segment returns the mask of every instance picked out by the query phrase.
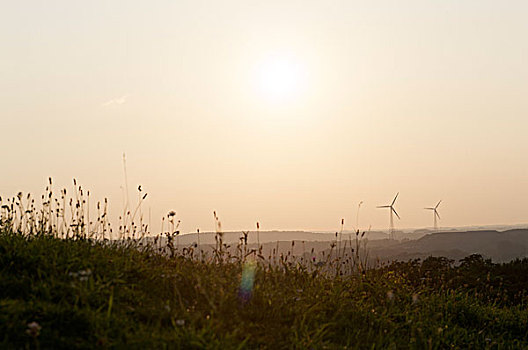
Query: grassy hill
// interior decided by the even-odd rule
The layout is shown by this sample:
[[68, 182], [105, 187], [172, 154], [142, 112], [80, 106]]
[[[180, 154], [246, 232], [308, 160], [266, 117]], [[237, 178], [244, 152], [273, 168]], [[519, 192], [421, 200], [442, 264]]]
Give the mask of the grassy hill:
[[381, 268], [344, 275], [338, 272], [341, 262], [329, 261], [325, 264], [306, 263], [302, 265], [284, 258], [277, 264], [253, 263], [232, 257], [219, 255], [218, 259], [200, 260], [189, 255], [170, 257], [158, 254], [147, 247], [138, 247], [133, 243], [121, 244], [81, 239], [59, 239], [44, 235], [24, 236], [0, 230], [0, 349], [37, 348], [69, 349], [78, 348], [222, 348], [303, 348], [369, 348], [528, 348], [527, 311], [528, 260], [518, 260], [505, 264], [494, 264], [475, 255], [467, 258], [456, 266], [448, 259], [436, 258], [392, 264]]

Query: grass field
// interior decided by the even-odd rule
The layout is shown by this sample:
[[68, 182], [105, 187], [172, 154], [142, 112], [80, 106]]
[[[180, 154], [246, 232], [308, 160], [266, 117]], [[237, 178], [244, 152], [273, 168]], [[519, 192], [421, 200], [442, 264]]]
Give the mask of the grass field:
[[456, 266], [449, 260], [438, 258], [394, 264], [376, 269], [345, 275], [330, 272], [323, 266], [311, 267], [284, 261], [278, 264], [252, 263], [244, 259], [206, 259], [161, 255], [146, 246], [140, 249], [134, 244], [121, 244], [82, 239], [59, 239], [45, 234], [23, 235], [4, 229], [0, 234], [0, 348], [35, 348], [71, 349], [76, 348], [257, 348], [328, 348], [432, 348], [528, 348], [528, 314], [527, 310], [528, 260], [499, 265], [473, 255]]

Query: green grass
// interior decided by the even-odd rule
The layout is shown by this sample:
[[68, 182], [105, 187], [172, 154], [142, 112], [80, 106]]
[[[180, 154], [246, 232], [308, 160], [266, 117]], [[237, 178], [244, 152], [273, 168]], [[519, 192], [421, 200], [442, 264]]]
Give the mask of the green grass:
[[[497, 265], [476, 256], [467, 259], [459, 266], [438, 258], [396, 264], [350, 276], [341, 276], [286, 263], [275, 266], [258, 264], [252, 296], [246, 303], [239, 296], [242, 267], [240, 262], [223, 262], [199, 261], [180, 256], [171, 258], [157, 254], [147, 249], [80, 239], [58, 239], [45, 235], [25, 236], [0, 231], [0, 349], [37, 348], [69, 349], [78, 348], [219, 348], [266, 348], [333, 349], [337, 348], [384, 349], [414, 348], [418, 349], [467, 348], [528, 348], [528, 316], [525, 293], [528, 265], [526, 260]], [[35, 321], [42, 327], [37, 334], [28, 334], [28, 325]]]

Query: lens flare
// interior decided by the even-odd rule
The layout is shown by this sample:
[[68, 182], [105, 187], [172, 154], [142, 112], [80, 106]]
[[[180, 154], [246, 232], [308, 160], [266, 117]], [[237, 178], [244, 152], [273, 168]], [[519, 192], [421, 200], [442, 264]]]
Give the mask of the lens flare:
[[242, 302], [248, 302], [251, 297], [253, 289], [255, 276], [256, 264], [253, 260], [248, 262], [244, 263], [242, 274], [241, 282], [239, 292], [239, 297]]

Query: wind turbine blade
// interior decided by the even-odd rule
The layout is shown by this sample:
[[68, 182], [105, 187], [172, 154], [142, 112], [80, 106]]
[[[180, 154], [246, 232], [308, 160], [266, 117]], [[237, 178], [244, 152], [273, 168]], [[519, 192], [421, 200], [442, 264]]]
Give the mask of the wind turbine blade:
[[385, 206], [377, 206], [377, 208], [389, 208], [392, 206], [387, 205]]
[[426, 207], [426, 208], [423, 209], [430, 210], [435, 210], [435, 208]]
[[395, 204], [393, 203], [395, 203], [397, 198], [399, 194], [399, 192], [398, 192], [395, 197], [393, 201], [392, 202], [391, 206]]
[[435, 207], [435, 209], [437, 209], [442, 201], [443, 200], [440, 200]]
[[394, 208], [392, 206], [391, 208], [394, 213], [398, 218], [399, 219], [401, 220], [400, 216], [398, 214]]
[[436, 210], [435, 211], [435, 215], [439, 218], [437, 219], [441, 219], [440, 216]]

